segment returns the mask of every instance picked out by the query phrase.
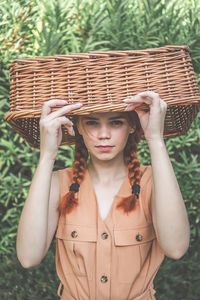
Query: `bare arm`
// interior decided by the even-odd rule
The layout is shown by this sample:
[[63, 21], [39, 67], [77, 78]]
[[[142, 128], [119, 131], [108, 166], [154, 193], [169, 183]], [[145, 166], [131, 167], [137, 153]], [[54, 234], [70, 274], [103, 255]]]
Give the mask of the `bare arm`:
[[[40, 160], [33, 178], [27, 199], [22, 212], [19, 223], [17, 237], [17, 255], [19, 260], [24, 267], [30, 267], [39, 264], [47, 252], [47, 244], [49, 248], [57, 224], [58, 216], [56, 208], [58, 204], [59, 196], [59, 185], [57, 172], [53, 172], [53, 177], [52, 172], [54, 161], [45, 158]], [[51, 214], [51, 218], [49, 219], [49, 214]], [[51, 220], [51, 223], [48, 221]]]
[[178, 260], [186, 251], [189, 245], [190, 232], [189, 223], [185, 206], [179, 186], [175, 175], [165, 146], [164, 141], [160, 140], [154, 141], [148, 143], [150, 150], [154, 185], [154, 191], [152, 199], [152, 211], [153, 221], [159, 243], [167, 256]]
[[[40, 123], [40, 159], [30, 187], [29, 193], [27, 198], [20, 218], [17, 235], [17, 242], [16, 246], [18, 259], [24, 267], [29, 267], [37, 265], [40, 263], [46, 254], [50, 245], [56, 229], [58, 220], [58, 213], [57, 209], [59, 198], [59, 183], [58, 172], [53, 172], [53, 168], [58, 149], [62, 139], [62, 134], [61, 125], [65, 126], [70, 134], [75, 135], [72, 126], [73, 124], [65, 115], [72, 110], [79, 108], [82, 105], [78, 104], [66, 105], [68, 102], [61, 100], [49, 100], [43, 105]], [[57, 106], [61, 107], [56, 111], [52, 112], [51, 108]]]

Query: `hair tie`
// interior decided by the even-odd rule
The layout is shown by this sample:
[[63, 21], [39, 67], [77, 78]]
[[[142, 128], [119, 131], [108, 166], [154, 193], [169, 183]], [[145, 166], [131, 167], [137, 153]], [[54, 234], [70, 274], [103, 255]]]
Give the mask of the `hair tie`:
[[132, 187], [132, 194], [135, 194], [137, 198], [139, 197], [140, 189], [140, 185], [138, 184], [133, 184]]
[[69, 189], [69, 191], [76, 192], [78, 192], [80, 187], [81, 186], [77, 183], [72, 183]]

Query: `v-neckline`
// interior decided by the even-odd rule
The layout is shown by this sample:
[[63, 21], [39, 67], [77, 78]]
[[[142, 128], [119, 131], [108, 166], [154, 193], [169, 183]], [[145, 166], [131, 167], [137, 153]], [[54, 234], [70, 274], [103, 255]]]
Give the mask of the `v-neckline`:
[[[131, 191], [131, 186], [129, 181], [128, 174], [125, 176], [120, 186], [118, 191], [114, 197], [113, 196], [113, 200], [111, 206], [105, 219], [102, 219], [100, 212], [98, 203], [95, 190], [93, 184], [91, 176], [87, 167], [85, 176], [87, 176], [89, 181], [89, 185], [91, 189], [91, 192], [95, 202], [96, 210], [98, 218], [105, 224], [109, 221], [115, 205], [117, 201], [122, 198], [127, 196], [130, 195]], [[147, 166], [143, 165], [140, 166], [142, 172], [141, 181], [143, 181], [143, 176], [145, 172]]]
[[[86, 171], [89, 181], [89, 186], [90, 184], [92, 194], [95, 202], [97, 215], [101, 222], [106, 223], [107, 223], [111, 216], [114, 206], [119, 198], [123, 197], [124, 184], [125, 186], [130, 185], [128, 175], [125, 176], [120, 186], [118, 191], [114, 197], [110, 208], [106, 216], [106, 218], [102, 219], [100, 212], [99, 205], [98, 203], [96, 194], [95, 189], [93, 185], [92, 179], [88, 169]], [[130, 191], [131, 191], [131, 187], [130, 187]]]

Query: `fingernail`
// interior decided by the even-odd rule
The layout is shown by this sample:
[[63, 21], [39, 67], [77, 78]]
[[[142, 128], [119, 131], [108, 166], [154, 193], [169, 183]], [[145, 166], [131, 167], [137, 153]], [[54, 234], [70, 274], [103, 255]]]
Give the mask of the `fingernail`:
[[130, 100], [134, 100], [135, 98], [135, 96], [127, 96], [123, 101], [125, 102]]

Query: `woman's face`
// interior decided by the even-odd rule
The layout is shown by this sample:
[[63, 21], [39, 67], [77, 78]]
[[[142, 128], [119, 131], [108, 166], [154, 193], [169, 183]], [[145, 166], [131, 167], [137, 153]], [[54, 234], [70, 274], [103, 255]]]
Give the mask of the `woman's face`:
[[134, 132], [134, 130], [128, 122], [127, 113], [113, 112], [109, 113], [97, 113], [91, 114], [87, 116], [83, 116], [79, 117], [77, 127], [80, 135], [82, 135], [85, 144], [90, 154], [91, 158], [95, 158], [99, 160], [106, 161], [111, 160], [119, 155], [123, 155], [123, 151], [126, 145], [128, 138], [129, 134]]

